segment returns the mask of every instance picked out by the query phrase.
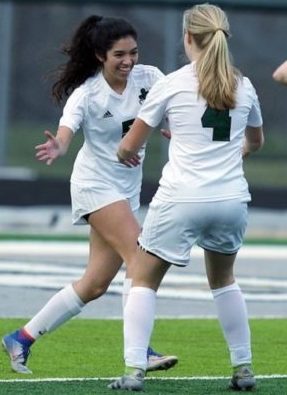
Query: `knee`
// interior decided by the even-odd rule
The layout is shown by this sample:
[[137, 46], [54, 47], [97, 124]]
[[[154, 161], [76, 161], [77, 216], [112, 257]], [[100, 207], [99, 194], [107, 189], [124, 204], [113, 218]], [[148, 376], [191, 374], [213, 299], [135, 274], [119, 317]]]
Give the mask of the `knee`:
[[235, 282], [235, 277], [234, 279], [233, 273], [225, 273], [225, 274], [209, 276], [208, 279], [210, 289], [217, 289], [225, 287], [230, 285]]
[[100, 297], [105, 294], [108, 288], [109, 284], [93, 284], [95, 285], [91, 285], [89, 291], [90, 296], [90, 300], [94, 300]]
[[81, 297], [84, 302], [87, 303], [93, 300], [97, 299], [107, 292], [107, 288], [108, 290], [109, 283], [99, 283], [88, 281], [84, 278], [82, 278], [77, 284], [77, 288], [80, 292]]

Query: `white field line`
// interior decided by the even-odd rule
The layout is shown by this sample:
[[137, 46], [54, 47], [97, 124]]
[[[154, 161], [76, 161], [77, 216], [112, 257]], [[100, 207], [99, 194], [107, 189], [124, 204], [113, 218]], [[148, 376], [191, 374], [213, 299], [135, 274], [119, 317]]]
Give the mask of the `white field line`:
[[[82, 382], [87, 381], [110, 381], [120, 378], [118, 377], [93, 377], [91, 378], [61, 378], [27, 379], [0, 379], [0, 383], [15, 382], [69, 382], [78, 381]], [[145, 380], [156, 381], [156, 380], [163, 381], [179, 381], [186, 380], [190, 381], [203, 380], [225, 380], [231, 378], [228, 376], [195, 376], [193, 377], [146, 377]], [[287, 375], [273, 374], [275, 375], [256, 375], [256, 379], [276, 379], [287, 378]]]
[[[34, 277], [22, 275], [21, 276], [9, 275], [1, 275], [0, 281], [0, 285], [7, 286], [22, 286], [31, 288], [54, 289], [59, 289], [66, 285], [70, 284], [74, 277], [67, 276], [63, 277], [40, 276]], [[166, 298], [207, 301], [212, 300], [212, 296], [209, 290], [182, 290], [177, 288], [165, 288], [164, 283], [157, 293], [160, 298]], [[271, 293], [270, 291], [265, 293], [257, 293], [252, 294], [244, 291], [244, 296], [247, 301], [283, 302], [287, 301], [287, 293]], [[107, 292], [120, 295], [122, 294], [122, 285], [115, 285], [111, 284]]]
[[[21, 286], [33, 288], [58, 289], [66, 285], [81, 276], [84, 268], [78, 268], [53, 264], [23, 263], [15, 261], [2, 261], [0, 264], [0, 285], [9, 286]], [[212, 296], [208, 288], [206, 277], [205, 275], [181, 274], [168, 273], [165, 278], [161, 287], [158, 292], [158, 296], [164, 298], [170, 298], [196, 300], [212, 300]], [[246, 300], [251, 301], [267, 301], [280, 302], [287, 301], [287, 280], [248, 278], [243, 278], [239, 277], [237, 280], [242, 287], [249, 287], [249, 292], [244, 291]], [[121, 294], [124, 276], [124, 272], [120, 271], [115, 278], [109, 288], [109, 293]], [[192, 285], [200, 286], [204, 289], [192, 289]], [[254, 292], [250, 292], [251, 287]]]
[[[78, 276], [82, 274], [84, 270], [84, 267], [71, 267], [67, 265], [56, 264], [28, 263], [16, 261], [0, 261], [0, 273], [4, 276], [8, 273], [13, 273], [13, 278], [16, 273], [19, 276], [29, 274], [48, 274], [50, 278], [52, 274], [58, 275], [61, 274], [69, 276]], [[202, 285], [207, 286], [207, 280], [205, 275], [191, 274], [184, 273], [182, 274], [167, 273], [163, 281], [163, 285], [171, 286], [177, 284], [189, 286], [192, 285]], [[251, 277], [246, 278], [240, 277], [239, 278], [240, 285], [245, 286], [265, 287], [272, 288], [270, 287], [279, 288], [287, 288], [287, 280], [263, 278]], [[124, 272], [120, 271], [112, 281], [116, 283], [122, 283], [124, 279]]]
[[[22, 261], [27, 256], [50, 256], [54, 255], [65, 257], [82, 257], [88, 254], [88, 243], [84, 242], [57, 242], [5, 241], [0, 243], [0, 255], [6, 256], [11, 254], [14, 258], [13, 261], [2, 260], [0, 263], [0, 285], [13, 286], [23, 286], [36, 288], [55, 289], [61, 288], [82, 275], [84, 268], [59, 264], [57, 265], [51, 263], [21, 262], [15, 261], [15, 256], [20, 256]], [[178, 274], [168, 273], [164, 279], [162, 286], [159, 290], [158, 295], [163, 298], [171, 298], [197, 300], [213, 300], [207, 284], [206, 276], [189, 274]], [[248, 287], [248, 292], [244, 292], [246, 300], [253, 301], [269, 301], [280, 302], [287, 301], [287, 280], [249, 277], [245, 278], [238, 277], [237, 280], [242, 287]], [[287, 247], [279, 246], [243, 246], [239, 253], [243, 257], [282, 259], [287, 260]], [[124, 272], [120, 271], [109, 288], [109, 292], [120, 294], [122, 291], [121, 287], [124, 277]], [[203, 253], [200, 248], [196, 247], [192, 251], [191, 256], [202, 257]], [[192, 289], [192, 285], [202, 286], [202, 289]]]
[[[28, 255], [47, 256], [47, 254], [51, 256], [55, 255], [60, 256], [72, 256], [76, 257], [87, 256], [89, 247], [88, 242], [71, 242], [61, 241], [57, 242], [45, 241], [0, 241], [0, 254], [12, 254], [13, 256], [26, 254]], [[242, 247], [238, 254], [238, 256], [253, 258], [259, 258], [287, 259], [287, 246], [263, 246], [259, 245], [249, 246], [247, 245]], [[199, 257], [203, 256], [203, 250], [195, 246], [192, 250], [191, 256]]]
[[70, 267], [72, 266], [58, 264], [54, 264], [48, 263], [50, 264], [40, 263], [31, 263], [21, 262], [26, 258], [21, 258], [21, 261], [10, 261], [0, 260], [0, 273], [11, 272], [16, 274], [27, 273], [35, 274], [39, 273], [56, 274], [63, 274], [78, 275], [83, 273], [84, 268]]

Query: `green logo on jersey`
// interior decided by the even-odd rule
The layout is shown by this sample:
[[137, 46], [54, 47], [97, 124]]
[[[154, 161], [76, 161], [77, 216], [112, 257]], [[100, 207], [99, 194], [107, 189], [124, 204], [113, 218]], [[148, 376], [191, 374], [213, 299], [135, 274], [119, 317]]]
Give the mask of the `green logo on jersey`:
[[142, 104], [144, 100], [145, 100], [147, 95], [149, 91], [144, 89], [143, 87], [140, 91], [141, 93], [139, 96], [139, 103]]

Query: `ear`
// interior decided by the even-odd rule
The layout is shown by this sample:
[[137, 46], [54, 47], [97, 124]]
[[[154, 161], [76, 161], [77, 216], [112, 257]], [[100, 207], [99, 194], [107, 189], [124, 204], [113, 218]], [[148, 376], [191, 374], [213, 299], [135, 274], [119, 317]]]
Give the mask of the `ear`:
[[187, 34], [187, 41], [190, 46], [193, 40], [192, 34], [189, 32], [185, 33]]

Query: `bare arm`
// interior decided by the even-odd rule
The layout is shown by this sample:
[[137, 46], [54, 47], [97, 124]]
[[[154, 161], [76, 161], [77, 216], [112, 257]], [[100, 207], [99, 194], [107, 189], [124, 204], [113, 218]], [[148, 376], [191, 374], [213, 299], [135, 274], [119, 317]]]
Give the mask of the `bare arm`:
[[287, 84], [287, 61], [286, 61], [280, 65], [274, 72], [273, 74], [273, 78], [274, 80], [283, 84]]
[[251, 153], [255, 152], [261, 148], [264, 144], [264, 137], [262, 125], [261, 127], [252, 127], [248, 126], [246, 129], [245, 134], [245, 138], [243, 146], [243, 151], [242, 156], [245, 157], [249, 155]]
[[46, 130], [44, 133], [47, 138], [46, 142], [35, 147], [36, 151], [36, 158], [41, 161], [45, 161], [47, 165], [51, 165], [55, 159], [56, 159], [60, 156], [64, 156], [67, 151], [71, 142], [73, 135], [73, 133], [71, 129], [65, 126], [60, 126], [55, 137], [50, 131]]
[[[119, 161], [127, 165], [126, 161], [132, 161], [136, 157], [138, 152], [142, 146], [147, 140], [152, 128], [143, 121], [141, 119], [137, 118], [134, 122], [129, 131], [122, 140], [119, 147], [117, 154]], [[130, 164], [134, 165], [131, 162]]]

